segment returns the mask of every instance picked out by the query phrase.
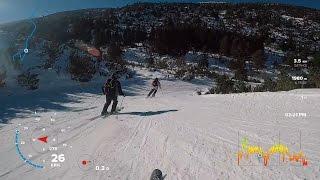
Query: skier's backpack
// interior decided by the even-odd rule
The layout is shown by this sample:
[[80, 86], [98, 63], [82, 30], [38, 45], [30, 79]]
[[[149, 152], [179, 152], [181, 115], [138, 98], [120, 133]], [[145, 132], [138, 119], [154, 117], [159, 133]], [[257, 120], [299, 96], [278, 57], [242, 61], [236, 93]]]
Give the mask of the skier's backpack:
[[155, 79], [152, 83], [152, 86], [156, 87], [157, 85], [158, 87], [158, 83]]
[[116, 89], [116, 85], [114, 81], [115, 80], [110, 79], [109, 78], [105, 84], [104, 89], [104, 94], [109, 95], [113, 93], [115, 93]]

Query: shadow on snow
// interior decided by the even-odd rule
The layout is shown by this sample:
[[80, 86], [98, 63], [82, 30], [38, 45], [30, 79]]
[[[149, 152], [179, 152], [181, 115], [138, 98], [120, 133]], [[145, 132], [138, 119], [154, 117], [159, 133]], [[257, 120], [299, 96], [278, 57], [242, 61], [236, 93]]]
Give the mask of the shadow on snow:
[[[72, 85], [49, 88], [45, 90], [41, 89], [41, 83], [40, 85], [40, 89], [33, 91], [24, 91], [19, 93], [15, 93], [9, 96], [0, 93], [0, 124], [8, 124], [12, 119], [17, 118], [23, 118], [30, 117], [31, 114], [35, 112], [64, 111], [78, 112], [98, 108], [97, 106], [79, 108], [81, 107], [70, 107], [70, 104], [77, 104], [82, 103], [84, 99], [92, 98], [87, 103], [92, 104], [101, 98], [105, 99], [105, 96], [102, 94], [101, 89], [105, 81], [98, 80], [100, 81], [90, 82], [84, 85], [81, 85], [76, 83]], [[121, 80], [124, 92], [127, 96], [134, 96], [139, 89], [145, 85], [146, 81], [142, 79], [137, 80]]]
[[170, 112], [175, 112], [179, 110], [173, 109], [175, 110], [170, 110], [154, 111], [138, 112], [133, 112], [117, 113], [120, 115], [128, 115], [143, 116], [151, 116], [158, 115]]

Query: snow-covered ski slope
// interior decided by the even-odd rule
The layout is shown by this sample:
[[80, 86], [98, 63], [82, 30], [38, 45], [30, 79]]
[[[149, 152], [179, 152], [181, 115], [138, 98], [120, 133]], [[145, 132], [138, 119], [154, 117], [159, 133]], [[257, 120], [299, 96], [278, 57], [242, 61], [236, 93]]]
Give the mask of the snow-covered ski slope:
[[[163, 88], [153, 100], [145, 98], [151, 82], [150, 78], [142, 75], [130, 80], [122, 80], [125, 91], [128, 95], [123, 102], [124, 109], [117, 115], [113, 115], [106, 118], [99, 117], [105, 98], [89, 89], [96, 88], [100, 90], [99, 85], [84, 86], [83, 92], [77, 91], [69, 91], [65, 93], [50, 91], [47, 96], [32, 94], [21, 94], [18, 99], [11, 96], [1, 98], [18, 102], [1, 105], [4, 110], [1, 118], [10, 117], [10, 121], [0, 129], [0, 179], [16, 180], [20, 179], [29, 180], [72, 180], [76, 179], [95, 180], [144, 180], [149, 178], [152, 171], [157, 168], [162, 170], [166, 176], [165, 180], [175, 180], [254, 179], [320, 179], [320, 90], [316, 89], [295, 90], [290, 92], [229, 94], [230, 95], [206, 95], [200, 96], [192, 94], [195, 89], [206, 87], [206, 83], [197, 82], [189, 83], [176, 80], [161, 80]], [[66, 160], [61, 168], [51, 169], [36, 169], [24, 163], [17, 155], [14, 144], [15, 130], [18, 125], [31, 127], [47, 125], [51, 117], [55, 118], [54, 129], [66, 129], [66, 132], [59, 135], [59, 142], [68, 144], [68, 148], [63, 150]], [[278, 164], [277, 159], [272, 159], [269, 166], [265, 167], [256, 157], [249, 158], [249, 162], [241, 161], [242, 165], [238, 166], [237, 161], [237, 152], [240, 148], [238, 135], [247, 137], [251, 145], [261, 145], [265, 150], [278, 140], [280, 131], [281, 143], [288, 145], [291, 152], [298, 152], [300, 148], [299, 133], [301, 131], [301, 141], [302, 149], [308, 160], [308, 166], [303, 168], [300, 164], [288, 163]], [[78, 162], [84, 154], [92, 160], [95, 164], [109, 167], [109, 171], [96, 171], [94, 167], [88, 170], [81, 169]], [[292, 118], [285, 117], [285, 113], [296, 113], [306, 113], [306, 117]], [[51, 152], [35, 155], [31, 159], [35, 161], [43, 157], [50, 156]], [[37, 108], [37, 116], [42, 119], [36, 123], [33, 112]], [[14, 104], [21, 109], [12, 109]], [[118, 99], [120, 105], [122, 97]]]

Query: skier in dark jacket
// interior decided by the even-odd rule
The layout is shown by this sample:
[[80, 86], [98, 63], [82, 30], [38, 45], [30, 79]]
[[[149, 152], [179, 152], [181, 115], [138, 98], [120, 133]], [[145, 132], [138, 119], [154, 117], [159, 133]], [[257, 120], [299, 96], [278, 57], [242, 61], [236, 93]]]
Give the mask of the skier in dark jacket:
[[120, 95], [125, 96], [123, 92], [121, 87], [121, 83], [118, 80], [115, 74], [113, 74], [111, 78], [107, 80], [107, 81], [102, 89], [104, 94], [106, 95], [106, 102], [105, 104], [102, 112], [101, 115], [103, 115], [107, 114], [107, 110], [112, 100], [113, 102], [111, 112], [111, 114], [115, 112], [117, 107], [118, 101], [118, 96]]
[[156, 78], [155, 79], [152, 83], [153, 88], [152, 88], [147, 97], [151, 97], [149, 96], [155, 97], [156, 92], [157, 93], [159, 87], [161, 90], [161, 85], [159, 80], [160, 79]]

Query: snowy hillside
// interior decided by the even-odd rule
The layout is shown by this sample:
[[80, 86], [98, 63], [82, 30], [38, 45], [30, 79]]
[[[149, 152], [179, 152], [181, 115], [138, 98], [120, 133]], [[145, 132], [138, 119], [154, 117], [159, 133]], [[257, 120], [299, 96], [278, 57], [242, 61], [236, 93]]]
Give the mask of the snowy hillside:
[[[320, 90], [314, 89], [297, 90], [286, 92], [268, 93], [253, 93], [199, 96], [194, 94], [195, 89], [204, 88], [211, 84], [196, 79], [191, 83], [171, 79], [161, 81], [163, 88], [153, 100], [144, 98], [150, 87], [152, 74], [139, 70], [137, 76], [133, 79], [127, 80], [121, 79], [127, 97], [123, 101], [119, 96], [119, 102], [124, 108], [119, 114], [103, 118], [99, 117], [105, 98], [99, 94], [102, 79], [97, 79], [87, 84], [80, 86], [73, 84], [62, 84], [45, 92], [40, 89], [36, 91], [19, 94], [15, 96], [5, 96], [1, 93], [1, 114], [0, 118], [7, 123], [0, 128], [0, 152], [1, 156], [0, 167], [0, 179], [12, 180], [21, 179], [22, 175], [24, 180], [45, 179], [65, 180], [70, 179], [95, 180], [104, 179], [148, 179], [153, 169], [158, 168], [166, 175], [166, 180], [245, 179], [320, 179], [319, 167], [320, 157], [320, 123], [319, 119], [320, 99]], [[58, 138], [59, 153], [65, 154], [65, 161], [60, 168], [35, 169], [21, 160], [17, 154], [14, 142], [16, 129], [22, 127], [33, 129], [37, 127], [50, 127], [49, 136], [54, 136]], [[307, 157], [309, 163], [307, 167], [303, 167], [297, 163], [285, 163], [280, 166], [272, 166], [278, 161], [271, 159], [270, 166], [265, 167], [254, 157], [249, 160], [254, 166], [246, 165], [242, 166], [237, 164], [237, 153], [240, 147], [238, 133], [242, 136], [246, 136], [252, 143], [256, 142], [265, 149], [277, 140], [279, 132], [281, 133], [281, 143], [288, 145], [290, 151], [299, 152], [299, 133], [300, 129], [302, 149]], [[35, 146], [28, 147], [28, 142], [34, 134], [21, 132], [27, 143], [21, 153], [34, 153], [30, 158], [34, 162], [44, 162], [53, 152], [35, 153]], [[288, 118], [285, 113], [307, 113], [305, 117]], [[87, 159], [94, 165], [83, 168], [80, 162], [83, 158]], [[106, 166], [108, 170], [96, 171], [96, 166]]]

